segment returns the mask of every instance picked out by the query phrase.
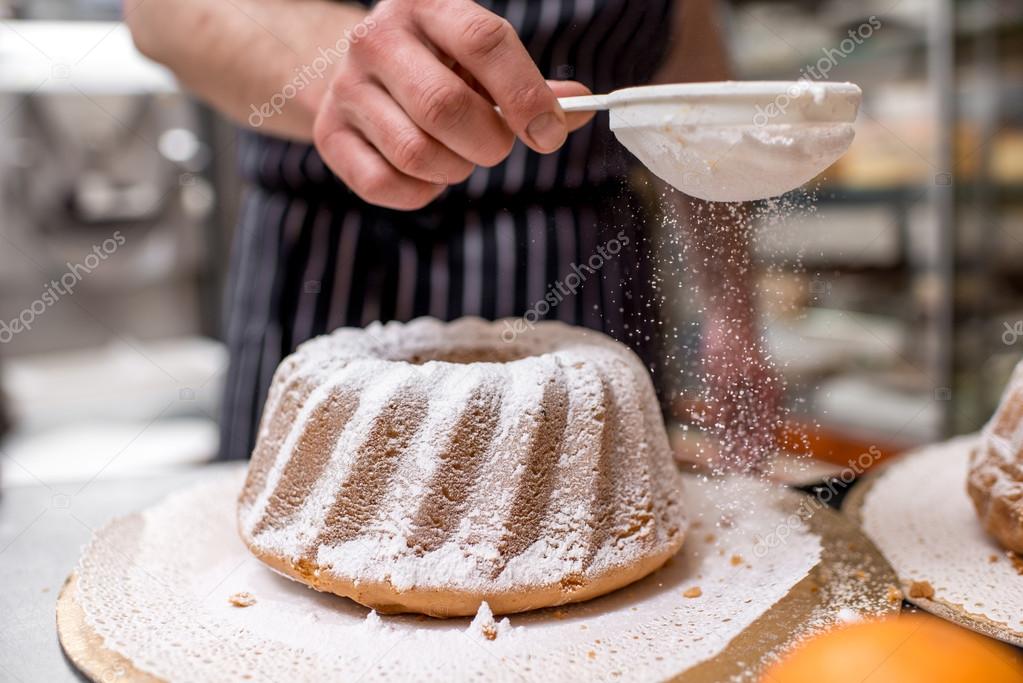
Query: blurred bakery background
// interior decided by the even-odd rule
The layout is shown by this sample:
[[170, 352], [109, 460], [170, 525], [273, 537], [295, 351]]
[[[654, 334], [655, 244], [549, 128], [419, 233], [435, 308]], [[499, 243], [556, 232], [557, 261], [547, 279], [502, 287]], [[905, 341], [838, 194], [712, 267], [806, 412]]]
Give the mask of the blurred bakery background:
[[[873, 447], [887, 453], [978, 428], [990, 414], [1023, 343], [1023, 4], [1004, 0], [867, 0], [856, 2], [732, 1], [723, 6], [738, 79], [850, 80], [863, 87], [864, 100], [853, 148], [806, 196], [790, 199], [793, 209], [762, 210], [757, 241], [763, 309], [772, 353], [789, 381], [793, 421], [809, 438], [778, 437], [783, 446], [841, 464]], [[138, 55], [120, 18], [117, 0], [0, 0], [0, 375], [5, 409], [0, 474], [6, 483], [119, 476], [209, 460], [216, 453], [216, 415], [226, 357], [220, 338], [221, 293], [238, 194], [233, 129], [178, 89], [167, 72]]]

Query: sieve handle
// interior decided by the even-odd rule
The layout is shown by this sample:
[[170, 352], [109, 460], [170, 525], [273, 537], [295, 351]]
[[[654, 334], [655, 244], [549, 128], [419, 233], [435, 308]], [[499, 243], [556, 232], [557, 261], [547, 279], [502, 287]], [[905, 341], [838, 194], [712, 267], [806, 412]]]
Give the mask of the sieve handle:
[[[608, 110], [610, 107], [609, 95], [589, 95], [587, 96], [564, 97], [558, 99], [559, 104], [564, 112], [578, 112], [599, 111]], [[500, 107], [494, 107], [498, 113], [502, 113]]]
[[589, 95], [587, 96], [580, 96], [559, 98], [559, 103], [565, 112], [596, 111], [608, 110], [610, 106], [608, 95]]

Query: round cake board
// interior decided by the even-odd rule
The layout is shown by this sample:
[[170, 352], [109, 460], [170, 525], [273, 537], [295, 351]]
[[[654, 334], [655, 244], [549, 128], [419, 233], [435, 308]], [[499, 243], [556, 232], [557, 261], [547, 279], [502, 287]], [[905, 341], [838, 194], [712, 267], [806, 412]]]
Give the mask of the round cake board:
[[[846, 619], [891, 614], [899, 611], [899, 602], [889, 600], [896, 578], [890, 567], [863, 534], [846, 519], [800, 493], [779, 489], [770, 489], [771, 507], [785, 525], [802, 524], [805, 533], [819, 541], [819, 554], [804, 573], [713, 656], [668, 674], [670, 679], [695, 683], [726, 680], [755, 681], [763, 667], [800, 640]], [[707, 559], [723, 556], [722, 562], [736, 564], [735, 556], [728, 556], [711, 539], [715, 531], [722, 536], [735, 531], [715, 525], [738, 496], [749, 496], [750, 482], [724, 479], [709, 484], [687, 476], [687, 484], [710, 492], [701, 504], [704, 510], [689, 509], [696, 521], [682, 552], [663, 569], [639, 583], [598, 600], [509, 617], [516, 630], [532, 628], [579, 629], [599, 616], [626, 624], [652, 592], [670, 592], [677, 602], [695, 604], [680, 593], [714, 572]], [[70, 576], [59, 598], [57, 608], [57, 631], [66, 655], [87, 678], [94, 681], [156, 681], [177, 679], [175, 674], [159, 676], [137, 656], [133, 658], [122, 640], [112, 647], [83, 609], [78, 573]], [[705, 555], [701, 573], [678, 582], [667, 578], [689, 564], [688, 552]], [[147, 521], [153, 534], [164, 530], [143, 512], [141, 526], [137, 514], [110, 524], [134, 522], [132, 532], [144, 540]], [[338, 611], [365, 610], [342, 598], [315, 594], [319, 604]], [[751, 596], [745, 602], [754, 602], [764, 586], [736, 581], [729, 588]], [[407, 617], [375, 617], [379, 619], [450, 624], [454, 621]], [[540, 680], [549, 677], [550, 668], [519, 668]], [[674, 643], [652, 641], [643, 645], [670, 653]], [[96, 572], [87, 560], [95, 551], [95, 539], [83, 558], [82, 570]], [[228, 525], [233, 535], [233, 519], [206, 521], [211, 526]], [[269, 570], [242, 556], [240, 562], [259, 565], [251, 571], [270, 575]], [[799, 543], [788, 545], [780, 539], [778, 553], [791, 552]], [[188, 500], [179, 500], [178, 516], [187, 516]], [[276, 655], [272, 645], [261, 652], [262, 662]], [[289, 584], [292, 590], [311, 591], [273, 575], [273, 580]], [[233, 590], [240, 584], [225, 579], [221, 592]], [[93, 574], [94, 581], [114, 583], [114, 577]], [[741, 578], [744, 566], [737, 566], [733, 577]], [[625, 669], [621, 680], [637, 680]], [[722, 506], [707, 504], [716, 496], [722, 500]], [[139, 619], [125, 607], [125, 619]], [[707, 619], [721, 619], [711, 608]], [[235, 615], [250, 612], [246, 609], [232, 608]], [[707, 622], [708, 633], [721, 624]], [[166, 562], [173, 564], [176, 559], [167, 555]], [[209, 501], [208, 490], [201, 497]], [[505, 637], [503, 629], [496, 641]]]
[[56, 620], [58, 639], [65, 654], [78, 670], [90, 680], [105, 683], [112, 681], [136, 681], [140, 683], [159, 683], [159, 679], [136, 668], [129, 659], [118, 653], [105, 647], [103, 640], [86, 622], [84, 611], [76, 600], [76, 575], [72, 574], [65, 582], [58, 597], [56, 611]]
[[[1023, 577], [1000, 546], [984, 532], [966, 491], [969, 455], [980, 436], [968, 435], [910, 452], [866, 475], [852, 490], [843, 503], [843, 512], [864, 530], [896, 571], [906, 600], [932, 614], [977, 632], [1023, 648]], [[1008, 617], [1015, 612], [1014, 624]]]

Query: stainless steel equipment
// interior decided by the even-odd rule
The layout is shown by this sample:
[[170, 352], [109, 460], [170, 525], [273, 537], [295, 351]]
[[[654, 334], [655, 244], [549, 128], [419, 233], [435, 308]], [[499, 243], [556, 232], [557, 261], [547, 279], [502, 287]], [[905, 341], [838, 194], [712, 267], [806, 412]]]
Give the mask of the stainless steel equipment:
[[201, 108], [179, 90], [168, 72], [138, 55], [124, 26], [118, 23], [13, 21], [0, 26], [0, 167], [0, 323], [39, 330], [44, 333], [5, 335], [0, 353], [17, 354], [101, 344], [120, 334], [147, 339], [217, 332], [209, 311], [216, 308], [214, 288], [206, 287], [225, 240], [211, 220], [217, 197], [209, 171], [214, 152], [207, 140], [207, 118]]

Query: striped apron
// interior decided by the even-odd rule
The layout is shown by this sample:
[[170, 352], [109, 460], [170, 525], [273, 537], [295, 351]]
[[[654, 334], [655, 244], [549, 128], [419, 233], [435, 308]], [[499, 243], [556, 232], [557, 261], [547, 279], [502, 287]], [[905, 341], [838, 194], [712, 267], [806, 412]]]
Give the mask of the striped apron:
[[[452, 187], [425, 209], [406, 213], [370, 206], [356, 197], [326, 168], [314, 148], [242, 131], [240, 167], [247, 185], [232, 254], [226, 304], [230, 360], [221, 419], [221, 458], [240, 459], [249, 457], [272, 374], [281, 360], [305, 340], [343, 326], [363, 326], [374, 320], [406, 320], [425, 315], [449, 320], [465, 315], [556, 319], [601, 330], [634, 348], [656, 370], [655, 332], [660, 298], [653, 289], [642, 205], [630, 192], [627, 177], [633, 160], [613, 139], [605, 113], [569, 137], [562, 149], [551, 155], [536, 154], [518, 142], [502, 165], [477, 169], [466, 182]], [[649, 82], [667, 49], [672, 0], [491, 0], [479, 3], [510, 21], [547, 78], [579, 80], [598, 93]]]

